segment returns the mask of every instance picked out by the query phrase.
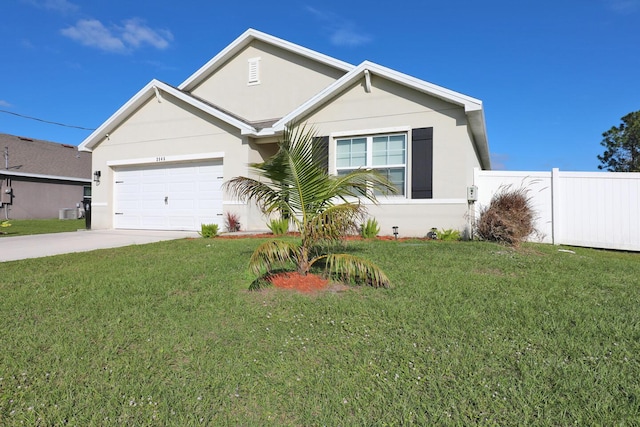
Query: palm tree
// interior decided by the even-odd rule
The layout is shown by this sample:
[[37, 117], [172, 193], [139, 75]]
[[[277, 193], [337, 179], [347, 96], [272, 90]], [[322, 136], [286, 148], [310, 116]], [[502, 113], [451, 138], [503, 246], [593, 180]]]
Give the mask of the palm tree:
[[293, 264], [300, 275], [307, 275], [314, 264], [324, 263], [328, 274], [341, 280], [368, 284], [375, 287], [385, 287], [389, 285], [389, 279], [373, 262], [348, 254], [327, 253], [316, 250], [322, 242], [337, 242], [354, 228], [357, 220], [363, 216], [366, 207], [361, 203], [361, 197], [377, 203], [374, 190], [393, 193], [397, 190], [385, 177], [375, 171], [364, 169], [359, 169], [342, 176], [330, 176], [321, 164], [325, 159], [317, 148], [318, 137], [315, 131], [304, 126], [290, 126], [285, 130], [279, 144], [279, 150], [273, 157], [263, 163], [251, 164], [252, 168], [259, 178], [236, 177], [225, 183], [225, 188], [241, 200], [253, 200], [265, 214], [279, 213], [282, 218], [288, 218], [300, 233], [301, 242], [275, 240], [264, 243], [257, 248], [250, 259], [249, 267], [258, 278], [251, 286], [257, 289], [265, 278]]

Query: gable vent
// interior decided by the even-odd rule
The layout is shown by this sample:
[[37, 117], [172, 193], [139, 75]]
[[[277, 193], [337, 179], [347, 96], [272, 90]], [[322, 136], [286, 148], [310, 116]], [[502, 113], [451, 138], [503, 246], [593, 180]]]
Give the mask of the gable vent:
[[249, 68], [248, 73], [248, 84], [251, 85], [259, 84], [260, 82], [259, 68], [260, 58], [258, 57], [256, 58], [250, 58], [248, 61]]

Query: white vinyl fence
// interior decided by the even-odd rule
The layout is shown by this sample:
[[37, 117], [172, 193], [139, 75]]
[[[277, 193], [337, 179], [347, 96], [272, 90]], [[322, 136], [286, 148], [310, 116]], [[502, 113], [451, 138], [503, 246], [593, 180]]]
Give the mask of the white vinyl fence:
[[565, 172], [555, 168], [550, 172], [483, 171], [476, 168], [474, 172], [474, 184], [478, 189], [478, 207], [488, 206], [493, 195], [508, 186], [515, 188], [526, 187], [537, 215], [536, 227], [539, 233], [530, 239], [548, 243], [621, 250], [640, 251], [640, 173], [584, 172]]

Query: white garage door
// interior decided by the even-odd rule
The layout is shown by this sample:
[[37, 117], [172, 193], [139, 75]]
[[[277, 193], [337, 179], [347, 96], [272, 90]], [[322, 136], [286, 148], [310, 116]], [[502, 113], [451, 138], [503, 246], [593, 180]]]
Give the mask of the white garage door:
[[195, 163], [151, 165], [119, 168], [115, 170], [114, 203], [114, 228], [121, 229], [186, 230], [199, 231], [202, 224], [218, 223], [222, 228], [222, 195], [223, 171], [222, 160]]

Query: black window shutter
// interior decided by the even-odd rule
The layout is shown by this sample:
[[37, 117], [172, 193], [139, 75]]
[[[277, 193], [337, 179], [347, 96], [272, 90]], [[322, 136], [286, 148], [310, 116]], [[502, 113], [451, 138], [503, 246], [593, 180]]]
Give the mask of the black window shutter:
[[411, 199], [429, 199], [433, 198], [433, 127], [423, 128], [412, 129], [412, 178]]
[[329, 136], [324, 136], [322, 137], [318, 137], [314, 139], [312, 148], [313, 152], [313, 158], [314, 162], [320, 166], [324, 171], [328, 173], [329, 147]]

